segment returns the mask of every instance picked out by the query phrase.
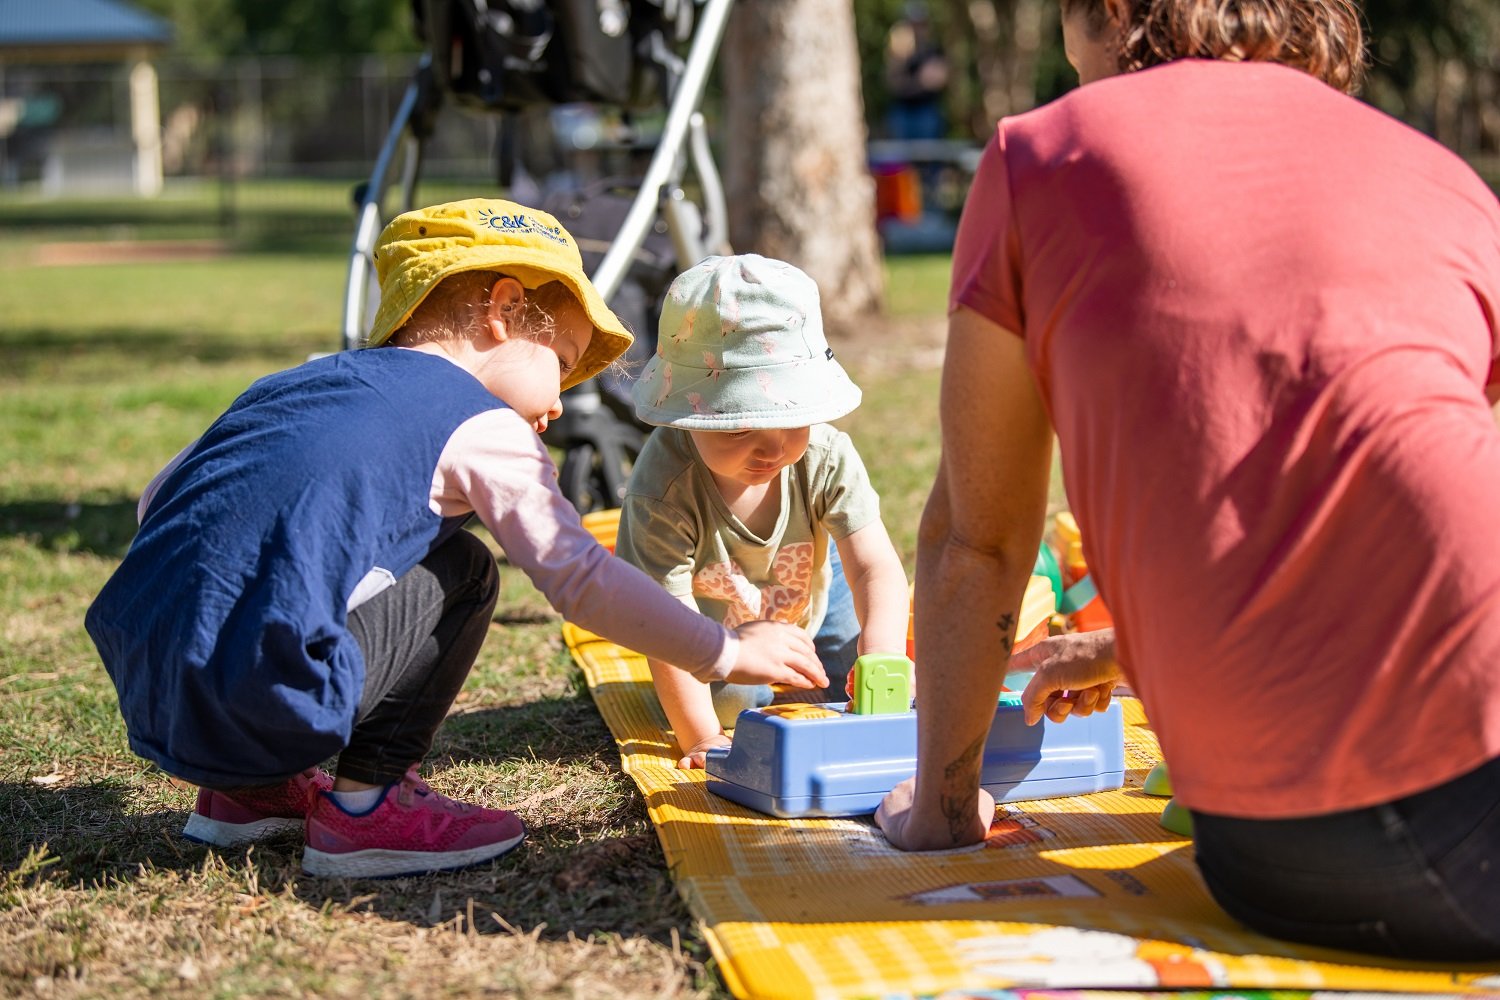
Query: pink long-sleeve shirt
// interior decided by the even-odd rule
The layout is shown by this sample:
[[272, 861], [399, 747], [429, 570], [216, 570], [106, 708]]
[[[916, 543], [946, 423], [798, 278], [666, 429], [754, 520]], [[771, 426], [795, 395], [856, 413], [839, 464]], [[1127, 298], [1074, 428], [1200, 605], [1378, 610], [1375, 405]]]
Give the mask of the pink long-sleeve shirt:
[[[738, 650], [738, 637], [718, 623], [691, 610], [632, 565], [613, 557], [582, 525], [576, 510], [557, 488], [557, 469], [536, 432], [513, 410], [499, 407], [472, 417], [457, 428], [443, 450], [433, 475], [430, 499], [431, 510], [443, 517], [475, 514], [503, 548], [509, 562], [521, 569], [563, 617], [632, 650], [679, 665], [703, 681], [722, 680], [732, 669]], [[379, 570], [363, 580], [348, 601], [350, 611], [396, 582]], [[150, 482], [139, 501], [138, 514], [142, 519], [160, 484], [192, 449], [182, 452]]]

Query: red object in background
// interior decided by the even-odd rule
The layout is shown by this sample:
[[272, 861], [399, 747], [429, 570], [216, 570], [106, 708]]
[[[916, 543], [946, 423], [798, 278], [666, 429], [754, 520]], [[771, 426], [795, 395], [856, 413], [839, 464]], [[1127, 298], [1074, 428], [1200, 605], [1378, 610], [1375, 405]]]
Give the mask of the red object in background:
[[918, 220], [922, 213], [922, 195], [920, 178], [916, 169], [911, 164], [875, 164], [870, 169], [875, 182], [877, 222], [889, 219], [911, 222]]

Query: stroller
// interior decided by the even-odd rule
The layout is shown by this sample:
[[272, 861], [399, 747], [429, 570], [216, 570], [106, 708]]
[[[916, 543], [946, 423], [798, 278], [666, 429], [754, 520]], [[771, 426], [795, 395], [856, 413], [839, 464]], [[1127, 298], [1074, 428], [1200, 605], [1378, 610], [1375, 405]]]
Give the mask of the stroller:
[[[378, 298], [373, 252], [380, 231], [393, 216], [414, 207], [425, 146], [444, 107], [450, 103], [476, 113], [501, 115], [496, 177], [501, 187], [511, 188], [525, 152], [522, 125], [528, 116], [581, 102], [631, 112], [665, 109], [665, 120], [655, 141], [638, 148], [650, 158], [641, 175], [611, 176], [539, 197], [535, 206], [556, 216], [573, 234], [595, 287], [637, 337], [623, 365], [628, 372], [653, 354], [660, 305], [672, 276], [712, 253], [727, 252], [727, 209], [700, 105], [733, 0], [414, 0], [417, 32], [427, 46], [391, 124], [368, 181], [356, 187], [357, 223], [348, 265], [342, 321], [342, 348], [357, 349], [365, 340]], [[621, 505], [630, 469], [649, 429], [635, 420], [627, 377], [608, 373], [565, 392], [563, 414], [544, 434], [545, 443], [564, 452], [559, 485], [580, 513]], [[690, 167], [695, 193], [686, 188]], [[514, 189], [506, 196], [526, 202]]]

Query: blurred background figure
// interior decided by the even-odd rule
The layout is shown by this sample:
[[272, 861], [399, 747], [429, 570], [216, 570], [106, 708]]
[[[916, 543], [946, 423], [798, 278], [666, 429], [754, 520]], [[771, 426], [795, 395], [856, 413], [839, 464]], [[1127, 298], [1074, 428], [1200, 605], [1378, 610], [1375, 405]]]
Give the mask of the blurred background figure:
[[947, 127], [943, 104], [943, 95], [949, 79], [949, 65], [941, 47], [932, 34], [926, 3], [912, 2], [905, 7], [902, 17], [892, 26], [888, 36], [885, 57], [885, 76], [890, 98], [888, 127], [891, 138], [899, 140], [939, 139], [945, 136]]

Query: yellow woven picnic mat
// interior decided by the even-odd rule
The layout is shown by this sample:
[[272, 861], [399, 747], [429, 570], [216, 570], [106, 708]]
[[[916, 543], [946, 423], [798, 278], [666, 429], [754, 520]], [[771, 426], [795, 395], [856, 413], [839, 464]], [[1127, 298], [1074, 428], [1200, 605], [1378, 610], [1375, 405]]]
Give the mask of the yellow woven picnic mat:
[[1141, 792], [1144, 775], [1159, 757], [1155, 739], [1137, 700], [1125, 699], [1127, 776], [1124, 789], [1085, 796], [1008, 804], [982, 847], [937, 854], [904, 854], [889, 847], [871, 823], [862, 819], [775, 819], [709, 793], [703, 771], [678, 771], [664, 715], [655, 699], [645, 659], [568, 623], [563, 636], [619, 746], [624, 770], [634, 778], [646, 800], [677, 885], [703, 929], [729, 988], [740, 997], [899, 996], [1016, 988], [1253, 989], [1500, 993], [1500, 970], [1395, 963], [1279, 942], [1244, 930], [1213, 903], [1197, 874], [1189, 841], [1163, 829], [1158, 822], [1164, 801]]

